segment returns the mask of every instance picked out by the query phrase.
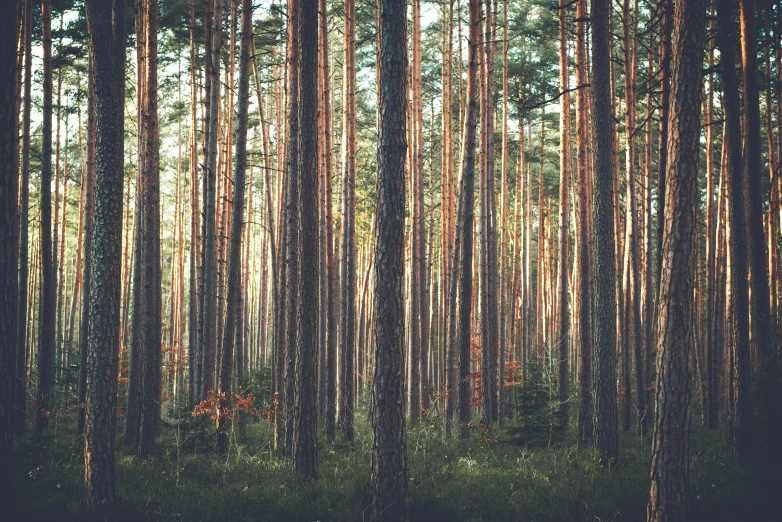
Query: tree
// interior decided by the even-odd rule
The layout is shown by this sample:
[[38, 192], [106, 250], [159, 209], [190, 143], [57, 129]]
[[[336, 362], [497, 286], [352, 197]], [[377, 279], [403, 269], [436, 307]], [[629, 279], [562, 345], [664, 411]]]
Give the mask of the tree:
[[[224, 334], [220, 376], [221, 411], [231, 410], [231, 375], [234, 352], [234, 347], [242, 333], [237, 324], [238, 315], [242, 313], [240, 306], [242, 276], [241, 253], [241, 242], [243, 234], [245, 177], [247, 158], [247, 140], [250, 61], [252, 30], [252, 0], [242, 0], [242, 21], [241, 44], [239, 72], [238, 115], [235, 140], [236, 148], [236, 156], [234, 164], [233, 199], [228, 274], [227, 312]], [[220, 415], [217, 431], [217, 447], [219, 452], [223, 453], [227, 450], [229, 422], [227, 415]]]
[[355, 58], [355, 0], [345, 0], [344, 5], [345, 15], [343, 77], [343, 123], [342, 156], [343, 171], [342, 176], [343, 189], [342, 196], [343, 222], [342, 228], [341, 275], [340, 273], [342, 323], [340, 341], [341, 347], [339, 361], [339, 425], [343, 438], [349, 442], [353, 440], [353, 427], [355, 395], [354, 363], [355, 345], [356, 310], [355, 296], [356, 292], [355, 200], [356, 154], [356, 109], [355, 86], [356, 79]]
[[615, 259], [613, 187], [614, 163], [613, 154], [614, 124], [610, 92], [610, 65], [611, 45], [609, 25], [610, 2], [603, 0], [594, 0], [592, 4], [592, 107], [594, 150], [594, 227], [595, 271], [594, 277], [595, 305], [594, 315], [595, 341], [595, 444], [600, 457], [608, 460], [618, 458], [617, 406], [616, 401], [616, 367], [615, 288], [616, 272]]
[[139, 447], [141, 456], [153, 455], [160, 414], [161, 379], [162, 293], [160, 258], [160, 185], [157, 64], [158, 0], [143, 0], [144, 30], [145, 36], [144, 93], [142, 99], [144, 107], [142, 123], [144, 127], [142, 169], [144, 191], [143, 214], [143, 272], [141, 276], [142, 292], [135, 297], [142, 300], [141, 361]]
[[207, 79], [210, 85], [209, 89], [208, 142], [205, 166], [206, 189], [204, 194], [204, 235], [203, 260], [204, 280], [203, 333], [199, 340], [201, 345], [200, 354], [200, 399], [204, 400], [214, 384], [215, 362], [217, 339], [217, 293], [216, 212], [218, 119], [220, 95], [220, 53], [222, 38], [223, 0], [213, 0], [212, 19], [204, 22], [211, 24], [210, 46], [207, 60], [210, 64]]
[[559, 328], [558, 351], [558, 391], [561, 403], [561, 424], [567, 426], [569, 416], [568, 405], [569, 384], [568, 377], [568, 357], [570, 338], [569, 282], [569, 195], [570, 129], [571, 124], [570, 115], [571, 107], [569, 89], [569, 67], [567, 49], [567, 11], [565, 7], [565, 0], [561, 0], [559, 12], [559, 25], [560, 89], [564, 93], [561, 99], [560, 130], [560, 205], [559, 222], [558, 311], [557, 323]]
[[311, 260], [300, 264], [300, 274], [298, 282], [299, 305], [296, 321], [297, 330], [295, 383], [293, 421], [293, 469], [296, 474], [304, 476], [315, 476], [317, 471], [317, 323], [319, 302], [317, 298], [318, 278], [317, 274], [318, 244], [317, 224], [318, 194], [318, 138], [317, 134], [318, 92], [318, 0], [300, 0], [299, 37], [300, 61], [299, 90], [299, 132], [298, 173], [300, 181], [299, 194], [299, 249], [302, 260]]
[[404, 263], [405, 161], [407, 152], [406, 131], [407, 101], [406, 4], [405, 0], [379, 0], [379, 54], [377, 64], [379, 68], [379, 143], [377, 156], [378, 166], [374, 268], [375, 289], [374, 304], [374, 345], [375, 367], [373, 376], [371, 421], [373, 429], [371, 490], [375, 516], [379, 519], [394, 520], [406, 517], [407, 471], [406, 436], [403, 387], [404, 365], [404, 310], [403, 287]]
[[705, 21], [705, 2], [701, 0], [677, 0], [674, 17], [668, 149], [668, 169], [666, 176], [665, 234], [663, 240], [663, 256], [661, 289], [658, 309], [657, 368], [654, 429], [652, 455], [650, 500], [647, 515], [648, 521], [686, 520], [688, 511], [689, 439], [691, 387], [690, 352], [691, 344], [689, 331], [694, 303], [692, 284], [696, 258], [694, 248], [699, 204], [698, 175], [703, 52]]
[[[0, 103], [0, 376], [0, 424], [2, 431], [0, 438], [0, 471], [6, 478], [12, 475], [11, 461], [16, 419], [13, 408], [17, 343], [17, 320], [19, 312], [19, 282], [17, 278], [18, 248], [18, 152], [17, 148], [18, 134], [18, 115], [15, 100], [17, 88], [17, 74], [18, 12], [21, 2], [14, 1], [8, 3], [9, 13], [0, 20], [0, 92], [2, 96]], [[26, 17], [29, 23], [31, 2], [27, 2]], [[4, 492], [1, 499], [10, 501], [11, 492]], [[28, 30], [31, 24], [25, 23]]]
[[116, 417], [120, 296], [124, 131], [125, 55], [124, 10], [125, 2], [121, 0], [110, 1], [86, 0], [86, 8], [91, 49], [94, 57], [96, 112], [96, 186], [95, 227], [93, 236], [92, 267], [102, 276], [92, 278], [89, 290], [90, 300], [88, 312], [90, 324], [88, 346], [85, 439], [85, 475], [88, 515], [95, 519], [112, 517], [117, 506], [114, 451], [114, 440]]
[[735, 363], [735, 378], [732, 409], [735, 419], [735, 437], [738, 454], [743, 457], [751, 455], [753, 435], [750, 388], [751, 368], [749, 337], [749, 308], [747, 278], [748, 268], [747, 242], [743, 232], [747, 230], [745, 201], [746, 197], [742, 163], [739, 83], [735, 68], [736, 62], [734, 50], [735, 38], [735, 25], [733, 21], [733, 3], [721, 0], [717, 5], [717, 42], [720, 52], [720, 65], [723, 88], [723, 102], [725, 118], [725, 145], [727, 176], [730, 235], [729, 253], [730, 259], [730, 297], [732, 301], [733, 317], [731, 321]]
[[[588, 136], [587, 91], [579, 88], [576, 92], [576, 127], [577, 143], [578, 195], [577, 209], [579, 218], [578, 237], [578, 264], [579, 284], [578, 291], [579, 393], [578, 423], [579, 443], [584, 444], [591, 442], [593, 435], [592, 372], [592, 286], [591, 251], [589, 237], [592, 228], [590, 220], [588, 187], [591, 182], [588, 170]], [[586, 18], [586, 0], [578, 0], [576, 7], [576, 86], [584, 85], [587, 79]]]
[[[770, 304], [771, 300], [764, 228], [763, 204], [761, 190], [762, 182], [760, 120], [757, 51], [757, 33], [755, 7], [755, 0], [741, 0], [740, 5], [741, 48], [743, 71], [744, 100], [743, 127], [746, 133], [743, 170], [744, 174], [744, 185], [747, 191], [747, 212], [749, 264], [751, 275], [750, 282], [753, 329], [753, 339], [756, 335], [759, 364], [759, 393], [760, 419], [766, 436], [765, 447], [774, 463], [782, 456], [782, 452], [778, 448], [778, 440], [782, 432], [782, 415], [779, 397], [779, 356]], [[771, 236], [770, 240], [775, 244], [778, 238]]]
[[53, 260], [52, 229], [52, 198], [51, 191], [52, 169], [52, 81], [51, 4], [50, 0], [42, 0], [44, 66], [43, 77], [43, 135], [41, 169], [40, 221], [41, 261], [41, 288], [39, 321], [38, 374], [38, 384], [36, 402], [36, 431], [44, 431], [48, 425], [48, 419], [52, 405], [50, 394], [52, 382], [52, 368], [55, 346], [55, 323], [56, 285]]

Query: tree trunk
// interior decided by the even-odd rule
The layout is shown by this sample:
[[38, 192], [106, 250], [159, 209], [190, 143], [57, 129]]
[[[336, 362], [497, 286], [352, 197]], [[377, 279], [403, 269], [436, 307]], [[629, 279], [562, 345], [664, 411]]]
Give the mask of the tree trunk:
[[732, 324], [733, 331], [731, 336], [735, 344], [733, 369], [735, 379], [731, 379], [735, 389], [733, 409], [737, 450], [741, 458], [751, 455], [753, 441], [751, 393], [751, 369], [749, 337], [749, 309], [747, 280], [748, 266], [747, 244], [745, 234], [747, 227], [745, 204], [745, 182], [741, 166], [742, 162], [739, 81], [735, 69], [734, 45], [736, 38], [733, 16], [733, 4], [726, 0], [721, 0], [717, 5], [717, 42], [720, 52], [725, 120], [725, 138], [727, 158], [727, 176], [730, 224], [729, 260], [730, 264], [730, 297], [733, 317]]
[[405, 31], [406, 21], [406, 3], [402, 0], [379, 0], [379, 104], [379, 131], [375, 250], [374, 337], [375, 368], [373, 374], [372, 407], [371, 415], [373, 434], [371, 488], [375, 516], [382, 520], [396, 520], [406, 518], [407, 468], [403, 383], [404, 300], [403, 296], [404, 246], [405, 159], [407, 146], [405, 138], [407, 105], [406, 87], [407, 63]]
[[763, 200], [761, 192], [762, 179], [760, 121], [757, 51], [757, 38], [755, 0], [740, 0], [741, 47], [743, 71], [744, 102], [743, 125], [745, 132], [743, 172], [746, 195], [750, 281], [752, 332], [753, 339], [756, 343], [759, 373], [758, 393], [760, 422], [765, 435], [764, 443], [768, 458], [775, 463], [782, 456], [782, 452], [778, 447], [778, 440], [782, 430], [782, 415], [778, 390], [779, 382], [779, 357], [770, 306], [769, 279], [763, 221]]
[[356, 278], [355, 213], [356, 115], [355, 84], [356, 79], [355, 58], [355, 0], [345, 0], [345, 15], [343, 77], [343, 97], [342, 179], [342, 207], [343, 215], [341, 256], [340, 260], [341, 304], [342, 321], [340, 334], [339, 397], [339, 422], [340, 430], [345, 441], [352, 442], [354, 434], [353, 430], [355, 394], [354, 364], [356, 316]]
[[[18, 106], [14, 99], [17, 95], [17, 52], [20, 2], [12, 1], [5, 7], [9, 10], [0, 23], [0, 90], [3, 94], [0, 103], [0, 246], [0, 340], [0, 376], [0, 424], [2, 431], [0, 438], [0, 473], [9, 478], [12, 472], [12, 450], [18, 420], [14, 414], [14, 404], [16, 360], [20, 353], [18, 336], [24, 339], [24, 331], [17, 328], [17, 319], [20, 315], [19, 284], [17, 271], [19, 250], [18, 220]], [[29, 173], [29, 82], [31, 10], [32, 1], [26, 3], [25, 25], [27, 61], [25, 111], [25, 136], [27, 167]], [[2, 493], [3, 500], [12, 501], [12, 491]]]
[[292, 451], [294, 473], [301, 476], [310, 477], [317, 475], [317, 334], [318, 300], [317, 296], [318, 280], [317, 270], [318, 248], [317, 219], [318, 200], [317, 179], [318, 146], [317, 133], [318, 37], [317, 0], [300, 0], [299, 47], [300, 51], [299, 102], [299, 132], [298, 171], [300, 180], [299, 201], [299, 247], [302, 260], [309, 260], [300, 264], [300, 276], [298, 282], [299, 305], [296, 323], [297, 328], [295, 390]]
[[594, 225], [595, 273], [594, 277], [595, 305], [594, 317], [596, 362], [595, 367], [595, 445], [601, 458], [609, 461], [618, 458], [617, 404], [616, 397], [616, 338], [615, 317], [616, 303], [615, 284], [616, 278], [614, 232], [614, 211], [613, 190], [614, 160], [613, 155], [614, 123], [610, 93], [610, 68], [611, 44], [609, 26], [610, 2], [603, 0], [592, 0], [592, 43], [593, 77], [592, 83], [594, 154]]
[[[577, 209], [579, 218], [578, 237], [578, 269], [579, 275], [578, 300], [579, 369], [578, 373], [579, 387], [578, 429], [580, 445], [586, 445], [592, 441], [594, 426], [592, 396], [592, 295], [591, 280], [592, 276], [590, 239], [591, 223], [589, 209], [588, 186], [590, 182], [588, 168], [588, 127], [589, 121], [587, 91], [579, 88], [576, 92], [576, 116], [578, 191]], [[576, 7], [576, 86], [584, 85], [587, 81], [586, 19], [587, 15], [586, 0], [579, 0]]]
[[560, 424], [567, 427], [569, 417], [568, 400], [569, 390], [568, 371], [569, 367], [568, 356], [570, 337], [569, 293], [568, 284], [569, 238], [569, 195], [570, 133], [570, 115], [571, 107], [569, 90], [569, 66], [567, 50], [567, 38], [568, 34], [566, 0], [560, 0], [559, 19], [559, 39], [560, 91], [565, 93], [561, 96], [560, 131], [560, 156], [559, 219], [558, 314], [557, 318], [559, 331], [558, 346], [558, 391], [560, 403]]
[[96, 196], [94, 242], [91, 253], [92, 265], [101, 277], [92, 278], [89, 290], [89, 320], [85, 438], [85, 477], [87, 496], [87, 513], [90, 518], [99, 519], [112, 517], [116, 512], [118, 498], [116, 488], [114, 450], [116, 419], [116, 389], [117, 385], [122, 233], [123, 160], [125, 68], [124, 0], [110, 2], [87, 0], [86, 7], [91, 47], [94, 58], [95, 86], [96, 154]]
[[694, 307], [693, 276], [697, 261], [695, 243], [699, 204], [698, 175], [703, 50], [705, 21], [705, 2], [701, 0], [678, 0], [676, 4], [674, 22], [668, 150], [670, 160], [666, 177], [665, 235], [663, 239], [661, 292], [658, 312], [657, 363], [658, 371], [655, 394], [655, 411], [651, 475], [652, 480], [647, 517], [648, 521], [686, 520], [688, 510], [690, 400], [692, 384], [690, 362], [692, 312]]

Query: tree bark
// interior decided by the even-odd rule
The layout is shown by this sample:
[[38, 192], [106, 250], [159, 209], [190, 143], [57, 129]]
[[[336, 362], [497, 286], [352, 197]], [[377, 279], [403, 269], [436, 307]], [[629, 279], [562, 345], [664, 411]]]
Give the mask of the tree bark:
[[379, 104], [379, 133], [375, 247], [374, 340], [375, 368], [373, 374], [372, 405], [371, 418], [373, 431], [371, 488], [375, 517], [382, 520], [406, 519], [407, 467], [403, 385], [404, 369], [404, 301], [403, 296], [404, 246], [405, 159], [407, 151], [406, 132], [407, 99], [406, 92], [407, 62], [405, 30], [406, 22], [406, 4], [404, 0], [379, 0]]
[[85, 438], [85, 475], [88, 516], [95, 519], [111, 518], [116, 512], [118, 498], [116, 489], [114, 451], [116, 416], [121, 268], [124, 123], [125, 63], [124, 0], [110, 2], [87, 0], [86, 7], [91, 47], [94, 56], [96, 133], [96, 195], [94, 241], [91, 253], [92, 265], [101, 277], [90, 278], [89, 319]]
[[614, 121], [611, 104], [610, 69], [611, 44], [609, 27], [610, 3], [606, 0], [592, 0], [592, 57], [593, 63], [592, 98], [594, 153], [594, 239], [595, 249], [594, 300], [595, 356], [595, 446], [601, 458], [609, 461], [618, 458], [617, 404], [616, 395], [616, 337], [615, 318], [616, 302], [615, 285], [616, 277], [614, 231], [614, 210], [613, 191], [614, 159], [613, 155]]
[[674, 18], [668, 150], [669, 163], [666, 178], [665, 234], [663, 240], [662, 279], [658, 312], [657, 363], [658, 370], [655, 394], [655, 412], [652, 454], [650, 501], [647, 512], [647, 521], [686, 520], [688, 511], [689, 446], [691, 382], [690, 353], [692, 339], [690, 333], [694, 307], [693, 276], [697, 258], [695, 244], [699, 200], [698, 175], [703, 50], [706, 6], [704, 0], [677, 0]]

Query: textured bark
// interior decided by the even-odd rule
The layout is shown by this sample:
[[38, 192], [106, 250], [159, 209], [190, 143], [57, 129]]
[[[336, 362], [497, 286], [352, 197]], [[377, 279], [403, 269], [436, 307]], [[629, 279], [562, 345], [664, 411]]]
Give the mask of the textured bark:
[[405, 30], [406, 20], [406, 4], [404, 0], [379, 0], [379, 104], [379, 132], [374, 269], [375, 279], [374, 306], [374, 344], [375, 366], [373, 377], [371, 418], [373, 434], [371, 488], [374, 513], [378, 520], [396, 520], [406, 518], [407, 466], [403, 387], [404, 383], [404, 310], [403, 287], [404, 263], [404, 223], [407, 96], [406, 91], [407, 63]]
[[88, 517], [95, 519], [111, 518], [116, 512], [117, 496], [115, 477], [114, 444], [115, 437], [121, 270], [123, 165], [125, 61], [124, 0], [110, 2], [87, 0], [86, 7], [91, 48], [94, 58], [96, 112], [96, 186], [95, 227], [93, 236], [92, 265], [99, 277], [92, 278], [89, 290], [89, 318], [90, 324], [88, 346], [85, 437], [85, 475]]
[[[660, 123], [658, 157], [658, 176], [657, 209], [665, 208], [666, 175], [668, 159], [667, 148], [669, 120], [670, 75], [673, 17], [673, 0], [661, 0], [658, 5], [658, 15], [660, 19], [659, 35], [660, 45], [660, 100], [659, 113]], [[663, 212], [658, 211], [657, 222], [657, 268], [658, 296], [661, 278], [662, 262], [662, 248], [664, 232], [664, 219]]]
[[97, 131], [95, 89], [94, 53], [90, 47], [90, 55], [88, 67], [88, 108], [86, 174], [85, 206], [84, 243], [83, 291], [80, 324], [79, 386], [78, 395], [79, 410], [78, 419], [78, 433], [83, 434], [85, 426], [85, 408], [87, 385], [87, 356], [89, 349], [89, 333], [90, 325], [89, 316], [90, 290], [92, 278], [92, 249], [94, 228], [95, 186], [96, 133]]
[[51, 191], [52, 169], [52, 80], [51, 5], [50, 0], [42, 0], [44, 68], [43, 73], [43, 107], [40, 208], [41, 275], [38, 347], [38, 382], [36, 400], [36, 429], [40, 432], [47, 428], [49, 412], [52, 407], [50, 393], [52, 381], [52, 365], [55, 347], [55, 308], [56, 296], [52, 238], [52, 196]]
[[[588, 170], [588, 127], [589, 121], [587, 91], [580, 88], [576, 93], [576, 130], [578, 182], [577, 210], [579, 219], [578, 236], [578, 272], [579, 276], [578, 297], [578, 326], [579, 364], [578, 369], [579, 391], [578, 422], [579, 444], [585, 445], [591, 442], [594, 428], [593, 417], [592, 384], [592, 299], [591, 279], [592, 277], [590, 232], [591, 226], [589, 209], [588, 186], [591, 182]], [[587, 81], [586, 16], [586, 0], [579, 0], [576, 7], [576, 85], [584, 85]]]
[[283, 414], [285, 429], [285, 449], [290, 452], [292, 443], [295, 370], [297, 335], [296, 321], [300, 304], [299, 291], [299, 265], [300, 253], [299, 230], [299, 205], [300, 177], [298, 162], [299, 152], [299, 37], [299, 0], [288, 0], [288, 69], [287, 73], [288, 101], [286, 169], [285, 208], [285, 242], [284, 251], [286, 267], [285, 295], [284, 342], [283, 354], [284, 368], [283, 372], [284, 386], [283, 399], [284, 403]]
[[292, 451], [294, 473], [300, 476], [313, 477], [317, 475], [317, 364], [318, 276], [317, 272], [318, 248], [317, 218], [318, 200], [318, 138], [317, 134], [318, 92], [318, 0], [300, 0], [299, 47], [300, 51], [299, 102], [299, 131], [298, 174], [300, 179], [299, 202], [299, 246], [301, 259], [308, 261], [300, 263], [300, 276], [298, 282], [299, 305], [296, 320], [297, 331]]
[[356, 76], [355, 61], [355, 0], [344, 0], [345, 19], [344, 39], [343, 102], [344, 106], [343, 117], [342, 158], [342, 210], [343, 214], [341, 255], [340, 259], [341, 305], [341, 314], [339, 382], [339, 425], [343, 438], [349, 442], [353, 440], [353, 430], [355, 395], [354, 362], [355, 353], [356, 299], [355, 193], [356, 161], [356, 110], [355, 87]]
[[740, 456], [746, 457], [751, 454], [753, 442], [751, 392], [751, 369], [749, 335], [749, 306], [747, 276], [749, 267], [745, 232], [747, 228], [745, 201], [745, 181], [742, 170], [741, 132], [739, 86], [734, 48], [736, 37], [732, 2], [721, 0], [717, 5], [717, 43], [720, 53], [725, 121], [725, 139], [727, 176], [729, 227], [730, 299], [733, 319], [730, 323], [732, 327], [731, 337], [735, 347], [731, 354], [733, 359], [731, 385], [735, 388], [731, 394], [736, 446]]
[[663, 240], [663, 256], [658, 313], [657, 364], [654, 429], [652, 455], [650, 500], [647, 512], [647, 521], [686, 520], [688, 511], [689, 443], [691, 387], [690, 353], [692, 341], [690, 333], [694, 306], [693, 277], [697, 259], [695, 245], [699, 196], [698, 175], [703, 50], [705, 21], [705, 2], [701, 0], [677, 0], [674, 18], [668, 150], [669, 163], [666, 179], [665, 234]]
[[[222, 351], [220, 377], [221, 411], [231, 408], [231, 376], [234, 353], [237, 358], [237, 371], [239, 371], [242, 332], [240, 328], [242, 268], [241, 261], [244, 209], [245, 173], [247, 162], [247, 129], [249, 96], [250, 52], [252, 33], [252, 0], [242, 0], [242, 19], [237, 116], [237, 125], [235, 131], [236, 155], [234, 165], [231, 231], [228, 264], [227, 308]], [[217, 434], [217, 452], [223, 453], [227, 450], [230, 419], [226, 414], [221, 414], [218, 421]]]
[[[18, 107], [15, 100], [17, 88], [17, 48], [19, 27], [18, 10], [21, 3], [15, 0], [7, 4], [8, 13], [0, 22], [0, 131], [0, 376], [0, 458], [0, 474], [10, 478], [12, 471], [12, 450], [17, 421], [13, 403], [15, 386], [16, 358], [19, 351], [17, 334], [23, 339], [25, 334], [16, 327], [19, 314], [19, 281], [17, 277], [17, 266], [19, 253], [18, 212]], [[29, 101], [26, 100], [27, 143], [28, 147], [27, 155], [29, 159]], [[26, 2], [26, 26], [29, 36], [31, 2]], [[11, 502], [12, 493], [9, 489], [0, 495], [3, 501]], [[30, 46], [25, 44], [28, 54]], [[29, 92], [26, 87], [28, 100]]]
[[142, 172], [144, 178], [144, 217], [142, 293], [136, 297], [141, 300], [143, 317], [141, 335], [142, 350], [141, 360], [139, 450], [142, 457], [154, 454], [156, 435], [160, 416], [162, 339], [162, 290], [160, 252], [160, 198], [159, 131], [157, 111], [157, 58], [158, 0], [143, 0], [143, 7], [145, 27], [145, 72], [144, 115], [141, 123], [144, 127], [143, 140], [145, 140]]
[[616, 299], [615, 289], [616, 273], [615, 258], [613, 180], [614, 172], [613, 142], [614, 138], [614, 124], [610, 92], [610, 35], [609, 26], [610, 4], [607, 0], [594, 0], [592, 4], [592, 63], [593, 67], [592, 96], [594, 155], [594, 227], [595, 261], [594, 287], [595, 369], [595, 446], [602, 459], [610, 460], [618, 458], [617, 404], [616, 393], [616, 334], [615, 321]]

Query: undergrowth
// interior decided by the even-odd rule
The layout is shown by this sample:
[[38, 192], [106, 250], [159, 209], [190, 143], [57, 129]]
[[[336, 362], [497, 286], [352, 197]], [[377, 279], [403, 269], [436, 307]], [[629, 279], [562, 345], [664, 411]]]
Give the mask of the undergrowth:
[[[605, 521], [644, 520], [649, 488], [650, 439], [631, 432], [621, 434], [621, 456], [614, 469], [603, 469], [592, 450], [577, 448], [573, 428], [559, 432], [556, 437], [521, 437], [524, 432], [519, 420], [509, 420], [489, 437], [475, 431], [464, 441], [442, 441], [441, 419], [431, 414], [418, 428], [407, 430], [410, 520], [430, 521], [451, 520]], [[298, 483], [292, 480], [290, 460], [271, 449], [272, 426], [263, 421], [249, 423], [241, 429], [233, 425], [228, 455], [214, 454], [214, 424], [205, 419], [188, 423], [163, 423], [158, 441], [156, 457], [142, 460], [122, 445], [121, 433], [117, 432], [117, 482], [122, 515], [126, 520], [369, 520], [371, 512], [370, 499], [371, 428], [363, 415], [357, 418], [355, 443], [329, 445], [322, 430], [319, 435], [319, 479]], [[44, 436], [28, 434], [16, 443], [13, 486], [19, 520], [78, 520], [84, 517], [83, 440], [75, 435], [73, 421]], [[709, 432], [694, 422], [691, 452], [691, 520], [768, 520], [764, 492], [771, 488], [749, 466], [735, 459], [726, 432]]]

